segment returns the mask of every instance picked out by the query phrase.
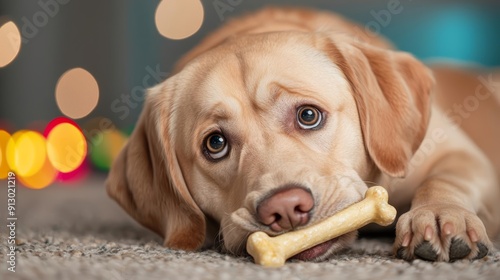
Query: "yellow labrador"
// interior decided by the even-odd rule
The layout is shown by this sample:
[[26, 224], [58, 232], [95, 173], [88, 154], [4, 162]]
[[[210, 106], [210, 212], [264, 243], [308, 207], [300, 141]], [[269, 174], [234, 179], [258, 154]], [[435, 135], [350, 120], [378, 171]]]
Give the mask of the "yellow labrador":
[[[447, 86], [453, 86], [455, 76], [472, 88], [479, 84], [472, 74], [444, 69], [438, 71], [444, 83], [436, 88], [432, 71], [409, 54], [393, 50], [389, 42], [334, 14], [309, 10], [269, 8], [232, 21], [212, 34], [179, 61], [173, 76], [150, 90], [135, 131], [113, 166], [107, 182], [108, 193], [136, 220], [164, 237], [164, 246], [194, 251], [211, 245], [221, 237], [224, 250], [243, 255], [247, 236], [257, 230], [276, 235], [313, 224], [362, 199], [369, 185], [382, 185], [388, 189], [391, 202], [401, 214], [396, 226], [395, 255], [408, 260], [419, 258], [434, 261], [483, 258], [492, 246], [490, 240], [500, 229], [500, 190], [495, 169], [481, 149], [461, 127], [450, 122], [446, 108], [460, 96], [467, 97], [466, 86], [446, 93]], [[357, 233], [352, 232], [309, 249], [294, 257], [304, 260], [323, 260], [353, 242]], [[494, 123], [490, 118], [498, 112], [498, 105], [492, 97], [478, 112], [492, 109], [492, 113], [462, 120]], [[499, 155], [495, 148], [483, 143], [490, 155]], [[500, 139], [498, 133], [482, 129], [491, 136]]]

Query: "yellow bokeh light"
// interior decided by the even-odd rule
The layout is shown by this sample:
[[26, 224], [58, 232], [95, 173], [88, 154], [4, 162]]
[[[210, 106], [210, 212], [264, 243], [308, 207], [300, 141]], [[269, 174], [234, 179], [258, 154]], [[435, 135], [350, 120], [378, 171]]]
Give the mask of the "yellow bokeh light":
[[203, 5], [200, 0], [162, 0], [158, 6], [155, 15], [155, 24], [160, 34], [168, 38], [177, 40], [186, 38], [192, 35], [198, 31], [203, 23], [204, 15]]
[[21, 35], [18, 28], [14, 22], [10, 21], [0, 27], [0, 67], [4, 67], [13, 61], [18, 54], [20, 50], [21, 46]]
[[19, 179], [22, 184], [29, 188], [36, 189], [41, 189], [46, 187], [55, 181], [58, 174], [57, 170], [53, 167], [47, 157], [41, 169], [37, 173], [32, 176], [26, 177], [18, 176]]
[[7, 161], [7, 145], [11, 137], [9, 133], [3, 130], [0, 130], [0, 179], [4, 179], [8, 177], [8, 173], [10, 170], [10, 168]]
[[47, 138], [47, 151], [48, 157], [53, 166], [59, 171], [65, 173], [71, 172], [78, 168], [82, 163], [86, 155], [87, 149], [87, 145], [84, 136], [78, 128], [69, 123], [61, 123], [53, 128], [50, 132]]
[[46, 155], [46, 147], [45, 138], [40, 133], [32, 131], [27, 131], [24, 133], [20, 134], [18, 138], [14, 142], [13, 166], [10, 166], [16, 171], [17, 175], [27, 177], [32, 176], [38, 172], [42, 167], [45, 161]]
[[27, 130], [22, 130], [13, 134], [11, 138], [8, 141], [6, 148], [6, 159], [9, 166], [11, 170], [17, 172], [17, 165], [18, 161], [17, 156], [17, 142], [22, 135], [28, 132]]
[[88, 115], [97, 105], [99, 97], [99, 88], [96, 80], [87, 70], [80, 68], [76, 68], [69, 70], [62, 75], [57, 84], [55, 93], [57, 105], [63, 114], [74, 119], [79, 119]]

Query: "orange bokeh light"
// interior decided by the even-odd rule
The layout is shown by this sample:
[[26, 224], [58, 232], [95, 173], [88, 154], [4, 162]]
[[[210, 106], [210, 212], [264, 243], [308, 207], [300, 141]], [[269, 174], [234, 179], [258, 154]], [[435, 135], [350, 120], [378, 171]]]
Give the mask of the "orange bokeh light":
[[79, 119], [88, 115], [97, 105], [99, 97], [99, 88], [96, 79], [87, 70], [80, 68], [75, 68], [70, 70], [69, 70], [62, 75], [57, 83], [55, 96], [57, 104], [62, 113], [67, 116], [74, 119]]
[[177, 40], [186, 38], [192, 35], [198, 31], [203, 23], [204, 15], [204, 11], [203, 6], [200, 0], [184, 0], [180, 1], [176, 0], [162, 0], [158, 5], [155, 15], [155, 24], [160, 34], [167, 38]]
[[1, 26], [0, 29], [0, 67], [4, 67], [11, 63], [19, 53], [21, 46], [21, 35], [19, 30], [15, 23], [9, 20], [8, 22]]
[[18, 176], [21, 183], [27, 187], [33, 189], [42, 189], [48, 186], [54, 182], [59, 172], [54, 168], [50, 162], [47, 157], [46, 157], [42, 167], [37, 173], [31, 176], [26, 177], [22, 176]]
[[10, 139], [11, 139], [11, 135], [7, 132], [3, 130], [0, 130], [0, 179], [4, 179], [8, 177], [8, 172], [11, 170], [7, 161], [7, 145]]

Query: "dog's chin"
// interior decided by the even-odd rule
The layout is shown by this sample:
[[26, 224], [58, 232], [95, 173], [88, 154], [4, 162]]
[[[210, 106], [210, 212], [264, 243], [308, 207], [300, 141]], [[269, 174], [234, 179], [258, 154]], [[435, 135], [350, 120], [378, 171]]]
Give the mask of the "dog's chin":
[[336, 253], [348, 248], [355, 240], [358, 232], [354, 231], [338, 237], [319, 244], [304, 251], [292, 257], [294, 259], [305, 261], [322, 261], [327, 259]]

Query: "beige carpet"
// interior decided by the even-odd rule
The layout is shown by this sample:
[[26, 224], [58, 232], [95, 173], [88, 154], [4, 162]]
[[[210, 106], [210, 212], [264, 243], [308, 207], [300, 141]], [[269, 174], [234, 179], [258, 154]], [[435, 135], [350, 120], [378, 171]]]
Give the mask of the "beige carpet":
[[391, 239], [360, 239], [352, 249], [325, 262], [319, 263], [292, 262], [281, 268], [275, 269], [267, 269], [253, 264], [250, 258], [237, 258], [212, 251], [199, 252], [195, 253], [169, 250], [161, 246], [159, 238], [136, 224], [112, 201], [106, 195], [102, 185], [103, 178], [93, 178], [73, 186], [52, 186], [39, 192], [18, 187], [17, 200], [17, 261], [15, 273], [7, 271], [6, 252], [6, 200], [6, 181], [0, 181], [0, 214], [1, 252], [0, 279], [104, 279], [108, 280], [121, 279], [131, 280], [136, 279], [293, 279], [307, 280], [320, 279], [468, 279], [500, 279], [500, 252], [496, 251], [484, 259], [472, 262], [460, 261], [453, 263], [431, 263], [423, 261], [406, 262], [391, 257]]

